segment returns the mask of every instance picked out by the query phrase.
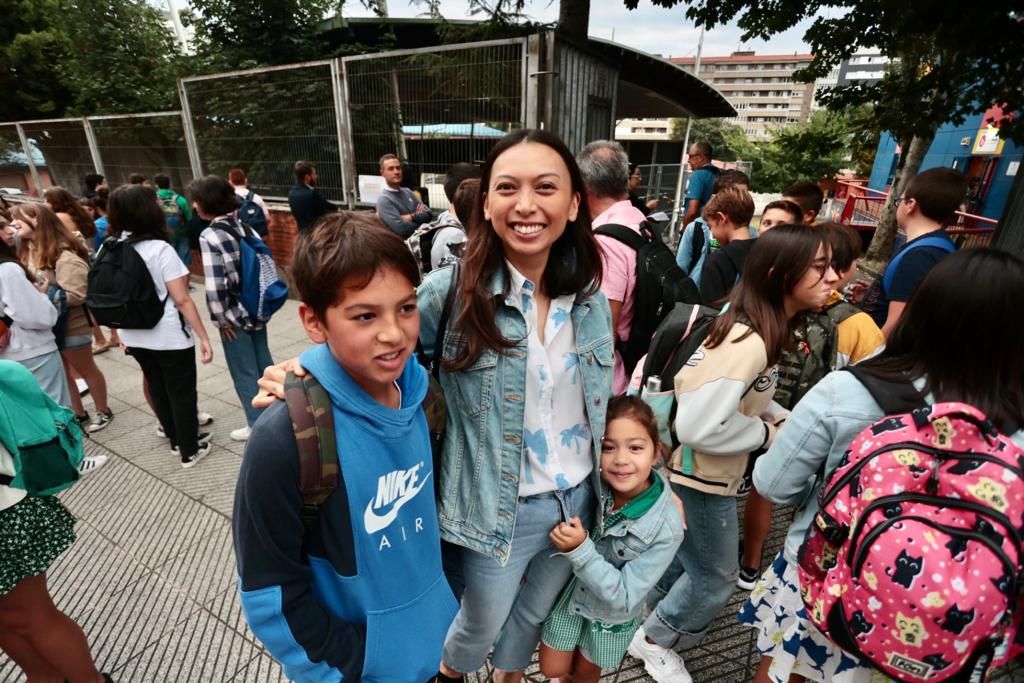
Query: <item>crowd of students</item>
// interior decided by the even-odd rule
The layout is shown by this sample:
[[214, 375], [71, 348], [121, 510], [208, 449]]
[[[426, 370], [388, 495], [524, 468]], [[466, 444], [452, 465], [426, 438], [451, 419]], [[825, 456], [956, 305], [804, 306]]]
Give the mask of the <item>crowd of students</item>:
[[[431, 222], [400, 188], [401, 166], [391, 154], [381, 159], [398, 230], [368, 213], [325, 211], [301, 224], [291, 263], [301, 322], [312, 344], [299, 358], [272, 366], [264, 321], [241, 304], [238, 290], [246, 226], [239, 221], [238, 204], [253, 194], [213, 175], [191, 183], [188, 208], [208, 224], [199, 237], [209, 305], [247, 421], [236, 437], [247, 442], [235, 498], [233, 526], [241, 605], [250, 627], [292, 680], [454, 681], [479, 670], [489, 658], [499, 682], [520, 681], [539, 645], [542, 674], [565, 681], [596, 681], [631, 653], [658, 682], [691, 682], [681, 651], [699, 644], [738, 587], [752, 592], [737, 618], [757, 631], [758, 681], [868, 681], [879, 675], [868, 653], [838, 646], [803, 603], [797, 553], [819, 513], [816, 495], [860, 432], [889, 415], [861, 375], [907, 385], [921, 405], [957, 401], [979, 408], [998, 430], [1024, 447], [1024, 362], [1012, 346], [1022, 330], [1013, 308], [1024, 290], [1024, 262], [987, 247], [956, 252], [942, 227], [964, 198], [963, 175], [948, 169], [927, 170], [908, 183], [896, 217], [907, 240], [877, 283], [855, 283], [861, 236], [848, 227], [817, 221], [824, 196], [814, 183], [796, 183], [766, 207], [755, 229], [748, 177], [737, 171], [715, 172], [708, 144], [693, 146], [701, 176], [675, 258], [701, 300], [679, 303], [690, 322], [669, 345], [689, 349], [671, 375], [654, 377], [646, 361], [625, 363], [616, 341], [630, 331], [620, 316], [636, 303], [635, 282], [609, 287], [603, 277], [626, 278], [620, 262], [641, 267], [595, 227], [636, 220], [642, 225], [647, 205], [629, 198], [630, 167], [616, 144], [598, 140], [574, 157], [557, 135], [524, 128], [498, 141], [481, 168], [455, 167], [445, 185], [452, 210]], [[142, 257], [165, 309], [152, 330], [122, 329], [119, 338], [143, 369], [161, 427], [188, 468], [210, 450], [197, 421], [194, 338], [206, 363], [213, 352], [187, 291], [188, 270], [167, 238], [167, 198], [134, 184], [115, 190], [103, 204], [108, 239], [124, 241]], [[17, 229], [22, 250], [0, 247], [0, 299], [19, 340], [1, 351], [28, 368], [56, 402], [73, 405], [64, 367], [91, 378], [85, 363], [58, 363], [51, 329], [57, 317], [43, 286], [56, 282], [75, 303], [85, 296], [72, 284], [90, 258], [74, 210]], [[797, 508], [784, 549], [761, 577], [762, 555], [773, 503]], [[915, 664], [938, 672], [963, 661], [966, 646], [936, 639]], [[315, 166], [298, 162], [296, 201], [315, 189]], [[71, 327], [74, 349], [90, 345], [88, 318]], [[1006, 659], [1007, 642], [993, 642], [985, 664]], [[1006, 509], [994, 490], [1011, 485], [1012, 469], [984, 495]], [[100, 430], [111, 418], [91, 384]], [[8, 652], [24, 669], [36, 663], [16, 647]], [[742, 520], [736, 500], [748, 496]]]

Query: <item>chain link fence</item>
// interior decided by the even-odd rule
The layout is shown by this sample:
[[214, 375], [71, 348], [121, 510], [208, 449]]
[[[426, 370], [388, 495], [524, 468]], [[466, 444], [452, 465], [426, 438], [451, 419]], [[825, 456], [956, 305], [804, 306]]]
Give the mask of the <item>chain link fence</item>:
[[[395, 153], [403, 160], [407, 182], [415, 186], [428, 185], [430, 203], [437, 208], [448, 208], [439, 186], [430, 187], [431, 174], [443, 174], [453, 163], [482, 161], [493, 144], [511, 130], [524, 125], [525, 39], [508, 41], [490, 41], [471, 45], [400, 51], [343, 58], [346, 106], [352, 143], [352, 165], [357, 176], [378, 176], [380, 156]], [[364, 183], [357, 192], [357, 202], [372, 201], [373, 189]]]
[[200, 173], [226, 176], [231, 168], [240, 167], [246, 172], [254, 186], [267, 198], [284, 199], [295, 182], [294, 161], [308, 160], [317, 166], [320, 191], [330, 200], [345, 201], [345, 187], [339, 136], [334, 62], [322, 61], [276, 68], [258, 69], [182, 79], [180, 90], [186, 121], [191, 127]]

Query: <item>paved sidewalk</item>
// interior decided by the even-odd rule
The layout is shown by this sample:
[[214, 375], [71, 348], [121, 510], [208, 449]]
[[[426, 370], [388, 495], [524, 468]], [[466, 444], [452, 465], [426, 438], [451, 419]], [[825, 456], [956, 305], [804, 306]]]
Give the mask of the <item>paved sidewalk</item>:
[[[198, 368], [200, 408], [212, 414], [213, 452], [194, 468], [184, 471], [165, 440], [155, 434], [156, 420], [143, 399], [141, 374], [135, 361], [116, 349], [96, 357], [107, 379], [115, 420], [87, 444], [87, 453], [111, 456], [106, 466], [62, 495], [63, 501], [78, 518], [76, 543], [50, 569], [48, 582], [59, 607], [83, 627], [101, 669], [110, 672], [118, 683], [242, 681], [256, 683], [284, 681], [281, 671], [248, 630], [237, 601], [230, 521], [234, 489], [244, 445], [230, 441], [229, 432], [245, 424], [214, 327], [207, 327], [214, 345], [214, 361]], [[734, 616], [746, 594], [738, 593], [714, 626], [703, 646], [686, 653], [688, 665], [696, 681], [742, 682], [748, 680], [755, 664], [750, 632], [737, 627]], [[269, 325], [270, 347], [276, 361], [296, 355], [308, 345], [297, 317], [297, 303], [290, 300]], [[621, 670], [605, 675], [607, 681], [648, 681], [641, 665], [628, 657]], [[766, 554], [772, 556], [782, 543], [788, 518], [777, 512]], [[0, 682], [24, 680], [12, 663], [0, 654]], [[204, 320], [208, 315], [200, 286], [192, 294]], [[485, 681], [489, 675], [484, 671], [468, 680]], [[538, 673], [530, 672], [528, 681], [546, 680]]]

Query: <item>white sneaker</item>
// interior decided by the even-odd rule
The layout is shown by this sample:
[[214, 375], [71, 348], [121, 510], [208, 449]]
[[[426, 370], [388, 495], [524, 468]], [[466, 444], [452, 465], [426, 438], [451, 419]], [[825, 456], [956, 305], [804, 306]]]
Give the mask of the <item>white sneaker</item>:
[[81, 477], [91, 474], [104, 465], [108, 461], [108, 456], [100, 454], [102, 455], [88, 456], [84, 457], [78, 468], [79, 473]]
[[231, 431], [229, 435], [232, 441], [243, 442], [247, 441], [251, 434], [251, 429], [248, 426]]
[[212, 449], [211, 444], [208, 443], [204, 444], [200, 444], [198, 451], [190, 457], [186, 458], [183, 457], [181, 461], [181, 467], [187, 469], [193, 467], [196, 463], [210, 453]]
[[646, 672], [658, 683], [693, 683], [693, 679], [686, 669], [682, 657], [673, 650], [664, 648], [659, 645], [647, 642], [644, 630], [641, 626], [635, 634], [628, 647], [628, 653], [636, 659], [643, 661]]
[[[214, 419], [212, 415], [206, 412], [200, 411], [197, 414], [197, 421], [199, 426], [205, 426], [211, 423]], [[167, 437], [161, 425], [157, 424], [155, 429], [157, 435], [163, 438]]]

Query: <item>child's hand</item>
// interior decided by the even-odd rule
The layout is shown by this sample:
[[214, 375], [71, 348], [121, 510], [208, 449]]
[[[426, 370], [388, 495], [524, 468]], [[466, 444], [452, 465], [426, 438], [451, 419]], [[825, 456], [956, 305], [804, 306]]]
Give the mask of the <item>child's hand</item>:
[[580, 546], [587, 537], [587, 532], [583, 527], [581, 521], [577, 515], [571, 518], [571, 524], [561, 522], [555, 526], [549, 535], [552, 544], [561, 552], [571, 552]]

